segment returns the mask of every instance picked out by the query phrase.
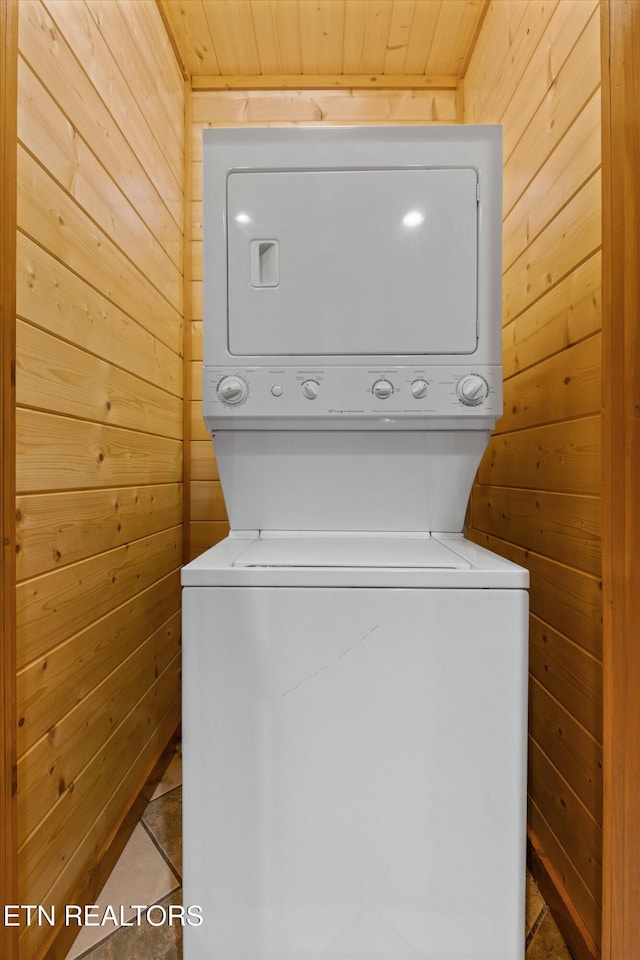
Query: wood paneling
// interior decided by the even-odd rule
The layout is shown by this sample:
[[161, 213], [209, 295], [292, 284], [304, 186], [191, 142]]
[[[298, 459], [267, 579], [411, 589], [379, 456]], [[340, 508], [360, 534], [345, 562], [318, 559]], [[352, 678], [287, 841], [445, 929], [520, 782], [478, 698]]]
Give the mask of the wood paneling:
[[246, 77], [248, 87], [258, 86], [261, 79], [302, 74], [340, 78], [348, 74], [363, 76], [459, 75], [467, 61], [486, 7], [484, 0], [319, 0], [224, 0], [161, 0], [163, 12], [186, 72], [192, 76]]
[[[0, 133], [0, 322], [0, 455], [2, 463], [2, 478], [0, 488], [0, 526], [2, 537], [0, 557], [0, 822], [2, 826], [2, 838], [0, 842], [0, 904], [18, 903], [15, 781], [16, 759], [15, 608], [15, 382], [14, 378], [16, 289], [15, 276], [16, 254], [16, 166], [18, 11], [17, 0], [0, 3], [0, 111], [2, 118]], [[0, 954], [8, 960], [16, 960], [18, 929], [3, 924], [0, 928]]]
[[638, 158], [640, 154], [640, 8], [637, 3], [605, 1], [602, 5], [603, 120], [604, 228], [603, 265], [603, 459], [604, 463], [603, 504], [604, 543], [605, 755], [605, 869], [603, 887], [603, 957], [607, 960], [636, 956], [640, 946], [640, 822], [640, 660], [638, 650], [640, 543], [640, 416], [640, 294], [638, 276], [640, 249], [640, 190], [638, 182]]
[[[20, 5], [17, 310], [18, 314], [17, 403], [17, 587], [19, 902], [55, 904], [81, 902], [85, 886], [179, 720], [179, 569], [182, 558], [182, 509], [183, 375], [184, 85], [156, 6], [116, 0], [80, 0], [72, 5], [38, 0]], [[26, 960], [43, 958], [56, 931], [30, 926], [20, 931], [20, 956]]]
[[562, 931], [577, 955], [585, 957], [600, 937], [602, 787], [601, 468], [601, 270], [600, 89], [599, 15], [597, 0], [490, 4], [464, 79], [465, 121], [504, 125], [504, 412], [478, 473], [470, 503], [469, 536], [530, 569], [531, 745], [529, 829], [548, 876], [554, 877], [571, 923]]

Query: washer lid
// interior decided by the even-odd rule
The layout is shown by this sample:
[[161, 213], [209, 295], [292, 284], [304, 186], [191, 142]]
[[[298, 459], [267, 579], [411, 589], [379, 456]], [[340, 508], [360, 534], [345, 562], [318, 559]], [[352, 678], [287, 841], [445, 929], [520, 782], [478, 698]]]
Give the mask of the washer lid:
[[419, 537], [408, 535], [404, 537], [365, 537], [356, 535], [346, 536], [303, 536], [276, 538], [269, 537], [256, 539], [233, 562], [234, 567], [306, 567], [415, 568], [467, 570], [471, 567], [470, 563], [447, 548], [444, 544], [429, 537]]

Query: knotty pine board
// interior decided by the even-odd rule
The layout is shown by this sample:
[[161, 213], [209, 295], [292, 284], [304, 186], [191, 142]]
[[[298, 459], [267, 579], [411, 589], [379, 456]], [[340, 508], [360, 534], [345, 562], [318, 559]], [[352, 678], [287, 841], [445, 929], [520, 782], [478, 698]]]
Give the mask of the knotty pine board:
[[[18, 796], [19, 843], [31, 847], [33, 859], [42, 863], [42, 853], [37, 851], [43, 836], [59, 831], [51, 823], [62, 824], [71, 813], [76, 818], [83, 801], [77, 792], [80, 782], [89, 784], [88, 790], [96, 789], [85, 769], [118, 731], [118, 726], [128, 724], [131, 712], [140, 708], [140, 704], [179, 652], [180, 613], [173, 611], [170, 618], [134, 649], [119, 661], [110, 674], [71, 709], [63, 713], [48, 732], [32, 745], [20, 759], [19, 768], [26, 774], [22, 782], [27, 785]], [[170, 684], [173, 698], [177, 692], [177, 677]], [[87, 810], [84, 823], [79, 829], [80, 836], [86, 828]], [[113, 771], [115, 758], [109, 758], [108, 765]], [[48, 863], [48, 869], [55, 869], [55, 865]], [[64, 856], [64, 845], [59, 852]]]
[[68, 565], [180, 524], [182, 519], [182, 485], [178, 483], [36, 494], [17, 497], [17, 561], [18, 579], [22, 580]]
[[[30, 791], [35, 777], [50, 777], [50, 768], [46, 763], [37, 769], [33, 754], [23, 757], [34, 743], [50, 731], [55, 732], [56, 725], [102, 684], [110, 674], [175, 613], [180, 587], [179, 570], [174, 570], [119, 606], [108, 612], [101, 621], [92, 623], [52, 649], [46, 651], [20, 671], [17, 676], [18, 696], [21, 707], [18, 732], [18, 747], [24, 772], [19, 789]], [[56, 769], [69, 762], [71, 758], [62, 756], [55, 763]]]
[[557, 770], [562, 770], [562, 776], [597, 824], [602, 824], [602, 746], [535, 678], [531, 678], [529, 686], [529, 720], [531, 736]]

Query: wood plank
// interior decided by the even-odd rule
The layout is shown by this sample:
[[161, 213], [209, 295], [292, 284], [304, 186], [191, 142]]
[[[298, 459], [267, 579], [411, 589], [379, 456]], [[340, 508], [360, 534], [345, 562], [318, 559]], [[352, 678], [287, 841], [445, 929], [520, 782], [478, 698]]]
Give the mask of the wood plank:
[[219, 64], [220, 72], [225, 75], [235, 75], [258, 74], [260, 70], [258, 52], [254, 27], [249, 0], [219, 0], [214, 4], [204, 4], [204, 11], [209, 27], [209, 33], [213, 41], [216, 58]]
[[[203, 319], [203, 295], [202, 282], [195, 281], [191, 283], [191, 319], [202, 321]], [[195, 176], [194, 178], [194, 184], [196, 183]]]
[[18, 432], [17, 463], [17, 488], [19, 494], [88, 488], [129, 486], [179, 482], [181, 478], [182, 444], [178, 441], [104, 425], [81, 421], [20, 408], [17, 412]]
[[413, 14], [403, 66], [402, 73], [412, 77], [426, 75], [428, 58], [432, 47], [441, 9], [441, 4], [432, 2], [416, 2]]
[[477, 483], [576, 494], [599, 495], [601, 479], [601, 424], [599, 415], [587, 418], [550, 424], [493, 437], [478, 469]]
[[203, 218], [202, 201], [201, 201], [191, 203], [192, 216], [191, 214], [191, 237], [192, 241], [202, 241], [203, 237]]
[[44, 7], [38, 2], [20, 4], [20, 52], [34, 71], [55, 95], [55, 99], [66, 116], [102, 163], [163, 246], [168, 252], [180, 243], [181, 225], [172, 215], [151, 181], [143, 164], [138, 158], [95, 89], [88, 81], [80, 63], [62, 37]]
[[192, 219], [189, 201], [192, 191], [192, 179], [193, 173], [191, 139], [185, 134], [192, 128], [192, 93], [189, 84], [185, 83], [184, 101], [185, 105], [184, 122], [185, 175], [184, 238], [183, 298], [184, 308], [183, 339], [183, 383], [184, 387], [182, 401], [183, 480], [182, 487], [182, 548], [183, 562], [187, 562], [190, 550], [190, 533], [191, 495], [188, 480], [191, 474], [191, 423], [192, 387], [189, 374], [192, 361], [191, 351], [192, 343], [190, 318], [191, 311], [192, 270], [187, 254], [192, 242]]
[[556, 421], [565, 421], [598, 414], [600, 409], [600, 374], [601, 336], [596, 334], [556, 354], [512, 377], [504, 383], [504, 415], [497, 423], [496, 432], [501, 433]]
[[602, 825], [602, 747], [535, 678], [530, 678], [529, 689], [529, 731], [531, 736], [566, 781], [596, 823]]
[[203, 392], [203, 363], [200, 361], [192, 361], [190, 367], [191, 400], [200, 403], [202, 406]]
[[[0, 490], [0, 530], [2, 537], [0, 556], [0, 822], [3, 828], [0, 848], [0, 904], [18, 904], [17, 830], [15, 794], [16, 732], [16, 674], [15, 545], [15, 477], [12, 465], [15, 461], [15, 383], [13, 372], [16, 357], [15, 336], [16, 290], [15, 278], [16, 256], [16, 222], [17, 169], [16, 164], [17, 112], [18, 1], [9, 0], [0, 4], [0, 111], [2, 118], [0, 133], [0, 269], [0, 454], [3, 466]], [[8, 960], [17, 959], [18, 929], [3, 924], [0, 928], [0, 954]]]
[[411, 32], [416, 10], [416, 0], [394, 0], [392, 5], [388, 28], [383, 73], [390, 76], [403, 75]]
[[599, 250], [581, 264], [506, 327], [503, 332], [503, 375], [508, 378], [521, 371], [597, 332], [601, 325], [601, 258]]
[[[20, 707], [18, 735], [24, 775], [20, 781], [23, 794], [31, 789], [32, 779], [29, 768], [31, 754], [23, 758], [29, 749], [94, 690], [129, 656], [180, 609], [180, 576], [177, 570], [151, 584], [146, 590], [108, 612], [106, 616], [31, 662], [18, 675], [18, 696]], [[71, 759], [64, 755], [64, 763]], [[73, 778], [66, 776], [67, 783]]]
[[253, 26], [261, 75], [294, 74], [302, 74], [302, 65], [299, 18], [302, 5], [295, 0], [250, 0], [250, 15]]
[[160, 0], [162, 11], [170, 28], [174, 46], [179, 52], [187, 73], [193, 79], [197, 73], [204, 71], [209, 74], [219, 74], [220, 70], [211, 33], [204, 9], [202, 0], [190, 0], [188, 6]]
[[453, 3], [442, 3], [440, 12], [426, 63], [425, 72], [432, 75], [450, 72], [459, 77], [463, 70], [476, 34], [478, 23], [483, 13], [483, 4], [473, 0], [459, 0]]
[[181, 527], [152, 535], [83, 561], [19, 584], [17, 588], [17, 621], [18, 643], [17, 661], [19, 669], [98, 620], [180, 566], [181, 560]]
[[598, 171], [581, 189], [511, 265], [504, 275], [503, 310], [503, 321], [507, 324], [589, 257], [599, 248], [601, 241], [601, 179]]
[[191, 360], [200, 362], [201, 366], [203, 359], [203, 320], [194, 321], [190, 324], [191, 346]]
[[356, 73], [346, 74], [311, 74], [234, 75], [214, 76], [193, 75], [192, 80], [193, 92], [252, 91], [266, 90], [279, 91], [307, 91], [324, 90], [334, 92], [356, 90], [403, 91], [455, 91], [458, 83], [456, 75], [448, 73], [436, 74], [412, 74], [377, 72], [370, 72], [363, 74]]
[[383, 72], [384, 66], [388, 32], [391, 15], [392, 3], [379, 0], [366, 0], [362, 3], [347, 3], [345, 11], [342, 51], [343, 73], [348, 74], [374, 74]]
[[481, 485], [476, 483], [472, 491], [472, 508], [473, 524], [476, 529], [516, 544], [523, 545], [539, 554], [597, 576], [600, 572], [600, 504], [598, 498]]
[[210, 443], [211, 435], [203, 419], [202, 402], [200, 400], [191, 402], [191, 440], [200, 441], [206, 441]]
[[547, 28], [526, 69], [518, 86], [512, 89], [511, 98], [503, 113], [493, 112], [494, 120], [502, 122], [504, 126], [505, 162], [509, 159], [513, 150], [526, 130], [544, 98], [557, 80], [558, 74], [566, 62], [580, 36], [598, 7], [598, 0], [562, 0], [556, 7]]
[[[75, 850], [59, 873], [53, 886], [40, 897], [32, 901], [55, 905], [57, 917], [64, 918], [64, 905], [68, 903], [83, 903], [82, 892], [86, 887], [88, 877], [94, 864], [103, 857], [131, 806], [131, 798], [138, 795], [166, 744], [174, 733], [179, 720], [179, 700], [175, 701], [161, 719], [157, 722], [146, 743], [119, 781], [114, 779], [107, 790], [97, 798], [93, 818]], [[24, 956], [43, 957], [51, 952], [58, 931], [34, 924], [23, 929], [20, 947]], [[57, 960], [63, 960], [61, 955], [57, 953]]]
[[601, 902], [601, 887], [602, 865], [601, 861], [602, 839], [601, 829], [536, 743], [529, 737], [528, 789], [529, 793], [544, 817], [597, 903]]
[[126, 313], [137, 320], [176, 353], [180, 353], [182, 345], [181, 313], [153, 287], [135, 265], [128, 260], [108, 237], [45, 172], [40, 165], [19, 146], [18, 161], [18, 212], [20, 229], [39, 244], [49, 250]]
[[193, 522], [191, 525], [191, 551], [190, 560], [195, 558], [226, 537], [229, 532], [229, 527], [228, 523], [220, 522]]
[[599, 167], [601, 160], [601, 108], [600, 93], [598, 89], [551, 155], [523, 193], [504, 221], [503, 244], [503, 262], [505, 270], [514, 262], [566, 204], [585, 184]]
[[597, 9], [551, 84], [507, 160], [505, 166], [503, 209], [507, 214], [600, 85], [599, 36]]
[[191, 501], [192, 505], [191, 516], [192, 521], [219, 521], [228, 522], [223, 492], [219, 481], [200, 482], [194, 481], [191, 484]]
[[159, 485], [78, 491], [53, 494], [49, 493], [18, 497], [17, 502], [17, 574], [20, 581], [83, 559], [180, 524], [182, 517], [181, 500], [181, 483]]
[[109, 50], [117, 54], [117, 60], [127, 65], [122, 73], [129, 92], [129, 99], [135, 102], [149, 127], [158, 138], [158, 144], [179, 182], [182, 181], [184, 162], [184, 84], [175, 64], [158, 55], [164, 49], [159, 45], [151, 47], [146, 37], [149, 20], [142, 20], [138, 15], [143, 7], [149, 7], [148, 13], [157, 12], [156, 4], [120, 3], [111, 0], [92, 0], [87, 5], [87, 11], [94, 21]]
[[530, 798], [528, 809], [528, 830], [553, 865], [560, 887], [560, 893], [574, 915], [579, 917], [597, 946], [600, 942], [601, 930], [601, 911], [593, 896], [578, 873], [536, 804]]
[[638, 654], [640, 531], [640, 422], [638, 401], [640, 396], [640, 293], [638, 281], [638, 255], [640, 248], [640, 193], [637, 170], [640, 147], [640, 7], [634, 3], [613, 3], [607, 0], [601, 4], [603, 97], [603, 335], [603, 533], [605, 688], [605, 781], [603, 913], [603, 960], [636, 956], [640, 937], [640, 822], [637, 815], [640, 806], [640, 660]]
[[132, 97], [124, 75], [115, 59], [120, 53], [120, 44], [112, 51], [98, 30], [86, 4], [78, 1], [71, 6], [57, 3], [53, 0], [41, 0], [54, 23], [56, 33], [62, 36], [80, 62], [87, 77], [105, 104], [148, 175], [176, 223], [181, 224], [183, 203], [182, 182], [182, 164], [180, 154], [177, 165], [167, 146], [171, 139], [164, 136], [162, 130], [156, 132], [149, 124], [143, 111]]
[[45, 410], [84, 420], [137, 430], [143, 427], [145, 432], [178, 440], [183, 438], [182, 401], [154, 384], [146, 382], [22, 321], [17, 322], [18, 363], [17, 368], [17, 403], [22, 406]]
[[31, 323], [76, 345], [89, 353], [161, 387], [177, 397], [182, 397], [182, 359], [179, 352], [172, 351], [147, 330], [29, 238], [19, 232], [18, 238], [17, 301], [18, 315]]
[[192, 441], [191, 446], [191, 461], [192, 465], [191, 478], [192, 481], [204, 481], [219, 480], [219, 475], [212, 443], [210, 439], [203, 441]]
[[342, 38], [344, 29], [345, 7], [345, 0], [316, 0], [316, 2], [300, 4], [300, 42], [303, 74], [312, 76], [322, 74], [339, 75], [342, 71]]
[[[456, 95], [454, 90], [364, 90], [350, 89], [342, 91], [323, 88], [313, 91], [294, 89], [283, 92], [274, 91], [212, 92], [194, 97], [194, 119], [193, 140], [194, 160], [199, 161], [201, 157], [201, 125], [206, 126], [235, 126], [247, 123], [259, 124], [332, 123], [395, 123], [456, 122]], [[192, 199], [202, 199], [197, 193]]]
[[73, 125], [65, 116], [40, 81], [22, 59], [19, 70], [19, 140], [42, 164], [60, 185], [141, 271], [164, 297], [177, 308], [181, 309], [182, 244], [178, 237], [166, 252], [130, 201], [105, 170], [99, 158], [94, 155]]
[[534, 614], [530, 618], [530, 671], [532, 675], [585, 729], [598, 743], [602, 743], [602, 664], [538, 618]]
[[[136, 706], [144, 693], [152, 690], [156, 680], [179, 654], [180, 614], [177, 610], [171, 617], [149, 634], [138, 639], [135, 649], [114, 665], [112, 671], [69, 710], [60, 695], [58, 702], [58, 714], [54, 723], [19, 761], [20, 787], [18, 793], [18, 806], [22, 862], [26, 865], [28, 853], [23, 849], [32, 847], [31, 833], [38, 830], [39, 824], [50, 824], [50, 817], [56, 818], [60, 806], [74, 805], [73, 794], [86, 767]], [[170, 700], [174, 698], [178, 687], [176, 677], [169, 689]]]
[[530, 608], [533, 613], [597, 658], [602, 660], [602, 585], [596, 577], [557, 562], [516, 544], [512, 544], [491, 535], [482, 533], [471, 527], [465, 532], [468, 537], [483, 546], [529, 569], [531, 578], [530, 595]]
[[492, 92], [497, 88], [496, 77], [508, 60], [511, 47], [519, 35], [519, 27], [527, 11], [528, 3], [502, 3], [497, 0], [492, 0], [488, 7], [481, 32], [476, 43], [464, 80], [465, 118], [468, 123], [495, 122], [499, 119], [496, 111], [492, 111], [489, 99]]
[[128, 771], [133, 763], [138, 759], [151, 730], [160, 728], [166, 705], [178, 703], [179, 677], [179, 656], [177, 655], [114, 731], [106, 742], [100, 746], [91, 761], [75, 779], [73, 791], [65, 790], [49, 814], [25, 842], [20, 852], [23, 869], [23, 888], [31, 903], [52, 903], [51, 899], [44, 899], [75, 851], [94, 827], [106, 798], [117, 796], [117, 785], [122, 778], [122, 771]]
[[578, 913], [575, 905], [568, 895], [561, 879], [550, 859], [542, 849], [537, 838], [529, 827], [527, 834], [527, 866], [558, 926], [567, 947], [573, 960], [600, 960], [600, 951], [592, 935]]
[[156, 83], [160, 85], [162, 99], [168, 116], [177, 133], [184, 139], [185, 78], [182, 73], [161, 9], [157, 4], [150, 4], [142, 0], [127, 4], [124, 13], [131, 26], [135, 41], [151, 75], [156, 76]]

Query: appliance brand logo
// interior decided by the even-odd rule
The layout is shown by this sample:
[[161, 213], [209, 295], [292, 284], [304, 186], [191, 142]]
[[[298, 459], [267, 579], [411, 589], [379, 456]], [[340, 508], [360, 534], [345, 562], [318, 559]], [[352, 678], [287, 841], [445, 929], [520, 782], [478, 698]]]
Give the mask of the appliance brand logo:
[[366, 410], [359, 408], [343, 408], [339, 409], [335, 408], [329, 408], [328, 413], [331, 414], [341, 415], [358, 414], [364, 414]]

